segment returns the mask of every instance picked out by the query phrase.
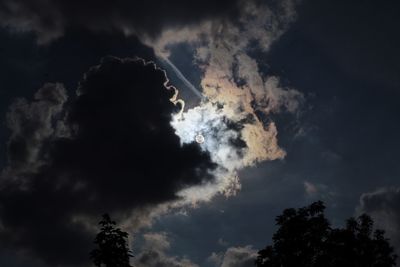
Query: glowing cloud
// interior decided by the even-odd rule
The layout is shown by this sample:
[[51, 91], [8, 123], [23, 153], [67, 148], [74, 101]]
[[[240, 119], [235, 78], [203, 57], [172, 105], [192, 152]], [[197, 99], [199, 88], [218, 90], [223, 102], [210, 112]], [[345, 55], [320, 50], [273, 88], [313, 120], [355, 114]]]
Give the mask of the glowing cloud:
[[174, 44], [185, 43], [191, 45], [195, 50], [194, 58], [196, 63], [203, 73], [201, 84], [202, 91], [201, 96], [202, 100], [198, 106], [187, 110], [183, 110], [174, 116], [171, 123], [180, 139], [182, 144], [193, 143], [200, 134], [203, 138], [202, 142], [198, 142], [203, 150], [209, 152], [213, 161], [219, 166], [215, 171], [216, 181], [184, 190], [180, 194], [190, 201], [208, 200], [218, 193], [223, 193], [227, 195], [235, 194], [240, 188], [238, 173], [241, 169], [263, 161], [280, 159], [284, 158], [286, 153], [278, 144], [278, 132], [275, 124], [271, 119], [270, 114], [283, 112], [296, 113], [304, 98], [302, 94], [295, 89], [282, 87], [278, 77], [268, 75], [260, 71], [257, 60], [247, 52], [255, 43], [261, 54], [269, 50], [270, 45], [281, 36], [295, 16], [293, 1], [288, 0], [280, 2], [280, 6], [273, 11], [263, 4], [259, 5], [252, 2], [243, 3], [243, 12], [239, 19], [240, 24], [233, 24], [228, 21], [208, 21], [196, 26], [166, 30], [156, 42], [147, 40], [148, 44], [153, 46], [159, 57], [163, 58], [182, 81], [194, 92], [199, 96], [199, 91], [186, 79], [175, 65], [167, 59]]

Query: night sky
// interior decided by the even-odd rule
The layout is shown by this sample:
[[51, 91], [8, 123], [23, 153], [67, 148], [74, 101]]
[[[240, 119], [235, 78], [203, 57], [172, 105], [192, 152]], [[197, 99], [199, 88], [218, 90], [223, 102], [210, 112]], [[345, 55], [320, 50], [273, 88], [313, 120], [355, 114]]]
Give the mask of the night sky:
[[253, 267], [257, 251], [269, 244], [276, 228], [274, 219], [287, 207], [299, 208], [318, 200], [324, 201], [328, 218], [334, 226], [342, 226], [347, 218], [366, 212], [373, 218], [377, 227], [384, 230], [396, 252], [400, 255], [400, 107], [398, 103], [400, 96], [400, 4], [395, 1], [271, 0], [135, 1], [123, 0], [47, 1], [0, 0], [0, 267], [90, 266], [89, 254], [101, 215], [107, 211], [130, 236], [134, 266], [209, 267]]

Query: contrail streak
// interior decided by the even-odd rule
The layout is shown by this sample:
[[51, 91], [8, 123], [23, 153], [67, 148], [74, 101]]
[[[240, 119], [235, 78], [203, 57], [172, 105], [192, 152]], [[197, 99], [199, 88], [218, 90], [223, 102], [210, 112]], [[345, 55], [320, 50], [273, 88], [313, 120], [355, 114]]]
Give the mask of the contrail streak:
[[197, 96], [201, 99], [203, 99], [205, 98], [201, 92], [188, 80], [187, 79], [182, 73], [168, 58], [164, 57], [160, 58], [167, 63], [172, 69], [181, 81]]

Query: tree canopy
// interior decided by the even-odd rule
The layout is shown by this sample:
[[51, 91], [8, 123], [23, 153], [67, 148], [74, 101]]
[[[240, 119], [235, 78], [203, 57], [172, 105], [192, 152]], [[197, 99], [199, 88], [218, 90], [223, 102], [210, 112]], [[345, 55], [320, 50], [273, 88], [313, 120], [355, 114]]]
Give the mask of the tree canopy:
[[384, 231], [380, 230], [373, 230], [373, 221], [368, 215], [364, 214], [357, 218], [352, 218], [348, 219], [345, 228], [333, 228], [325, 217], [324, 213], [325, 207], [322, 201], [318, 201], [306, 207], [295, 209], [292, 208], [284, 210], [282, 215], [276, 217], [276, 223], [279, 227], [277, 231], [273, 236], [273, 244], [259, 251], [256, 261], [256, 267], [368, 267], [388, 267], [395, 266], [397, 257], [393, 251], [393, 247], [389, 244], [389, 240], [384, 237]]
[[102, 219], [99, 223], [101, 226], [100, 232], [97, 235], [94, 242], [96, 244], [96, 248], [89, 254], [95, 266], [100, 267], [104, 266], [107, 267], [131, 267], [129, 260], [132, 255], [127, 243], [128, 234], [120, 229], [115, 227], [116, 222], [111, 220], [110, 216], [108, 214], [104, 214]]

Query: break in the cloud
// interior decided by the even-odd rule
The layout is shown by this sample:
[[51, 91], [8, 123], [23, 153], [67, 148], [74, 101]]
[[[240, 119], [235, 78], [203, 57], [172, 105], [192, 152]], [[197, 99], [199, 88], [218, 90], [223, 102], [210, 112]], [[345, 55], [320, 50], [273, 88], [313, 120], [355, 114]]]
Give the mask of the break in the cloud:
[[[239, 18], [234, 22], [227, 20], [208, 20], [198, 25], [163, 31], [157, 41], [142, 39], [150, 46], [154, 47], [156, 54], [162, 59], [168, 60], [171, 50], [175, 45], [183, 43], [189, 44], [195, 51], [195, 62], [202, 72], [201, 86], [203, 97], [199, 106], [188, 109], [174, 117], [172, 124], [184, 144], [192, 142], [196, 135], [200, 134], [204, 136], [205, 141], [201, 146], [204, 151], [209, 151], [214, 162], [218, 163], [217, 174], [218, 179], [217, 186], [213, 185], [206, 189], [202, 187], [204, 197], [208, 199], [217, 193], [234, 194], [240, 187], [240, 182], [237, 176], [237, 172], [244, 167], [251, 166], [259, 162], [285, 158], [285, 152], [278, 144], [278, 133], [276, 125], [271, 118], [272, 114], [286, 112], [296, 114], [304, 98], [303, 94], [292, 88], [287, 88], [280, 83], [279, 77], [269, 75], [260, 70], [257, 60], [251, 55], [251, 51], [257, 50], [259, 56], [267, 52], [273, 42], [281, 36], [289, 25], [295, 18], [295, 7], [296, 1], [281, 1], [271, 8], [263, 3], [250, 1], [243, 4]], [[192, 195], [199, 190], [189, 189], [188, 195]]]
[[250, 246], [246, 246], [242, 247], [231, 247], [227, 249], [224, 253], [212, 253], [208, 260], [215, 264], [216, 267], [251, 267], [255, 265], [255, 260], [257, 256], [257, 251]]
[[182, 145], [170, 123], [172, 114], [180, 109], [169, 100], [175, 95], [175, 88], [166, 85], [168, 81], [164, 71], [156, 68], [154, 64], [137, 59], [120, 59], [109, 57], [104, 59], [101, 64], [90, 69], [81, 81], [75, 97], [67, 101], [66, 90], [59, 84], [47, 84], [37, 92], [32, 102], [20, 99], [12, 105], [8, 114], [8, 122], [11, 132], [8, 148], [9, 163], [1, 173], [0, 188], [0, 240], [1, 245], [28, 252], [52, 265], [78, 265], [87, 261], [93, 238], [94, 226], [100, 214], [110, 212], [113, 217], [135, 228], [146, 222], [152, 213], [165, 210], [165, 205], [183, 200], [178, 192], [188, 187], [214, 180], [211, 172], [215, 165], [207, 153], [201, 151], [196, 143]]
[[375, 191], [362, 194], [360, 198], [360, 203], [357, 209], [357, 213], [366, 213], [370, 215], [373, 219], [377, 228], [382, 229], [386, 231], [387, 235], [390, 239], [391, 244], [395, 247], [397, 255], [400, 255], [400, 188], [396, 187], [389, 187], [385, 188], [381, 188]]
[[[171, 243], [166, 233], [163, 232], [159, 233], [147, 233], [143, 235], [144, 243], [140, 250], [139, 254], [135, 258], [133, 262], [134, 266], [143, 267], [194, 267], [198, 267], [198, 265], [185, 257], [170, 256], [168, 253]], [[212, 253], [208, 259], [208, 261], [212, 263], [217, 267], [250, 267], [254, 266], [254, 263], [257, 256], [257, 251], [251, 246], [246, 246], [242, 247], [238, 246], [238, 247], [228, 247], [225, 252], [216, 253]]]

